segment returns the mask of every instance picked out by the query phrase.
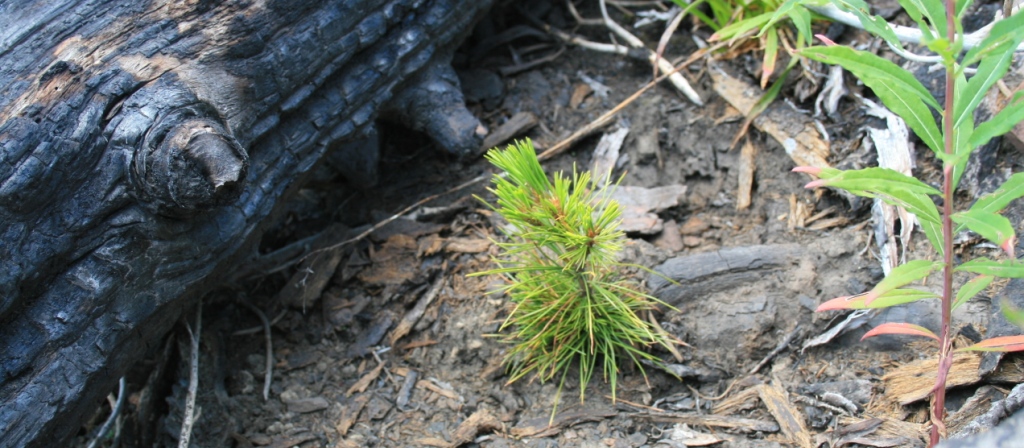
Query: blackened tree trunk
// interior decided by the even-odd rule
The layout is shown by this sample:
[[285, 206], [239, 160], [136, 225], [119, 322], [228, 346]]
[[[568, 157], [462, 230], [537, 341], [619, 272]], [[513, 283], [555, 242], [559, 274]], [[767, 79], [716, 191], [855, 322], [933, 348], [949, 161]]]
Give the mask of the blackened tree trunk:
[[252, 250], [276, 204], [330, 149], [365, 134], [379, 113], [386, 112], [433, 137], [441, 147], [464, 156], [479, 148], [483, 128], [465, 109], [449, 62], [453, 49], [487, 8], [490, 0], [186, 0], [0, 0], [0, 325], [0, 447], [61, 446], [128, 367], [160, 339], [206, 289], [210, 275], [224, 271]]

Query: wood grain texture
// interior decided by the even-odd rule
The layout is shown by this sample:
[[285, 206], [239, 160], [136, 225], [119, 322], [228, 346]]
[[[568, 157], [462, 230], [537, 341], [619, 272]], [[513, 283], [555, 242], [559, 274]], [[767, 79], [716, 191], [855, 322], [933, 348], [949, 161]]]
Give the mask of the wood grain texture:
[[[207, 279], [248, 257], [278, 203], [292, 191], [331, 148], [362, 136], [396, 96], [421, 105], [424, 85], [442, 91], [445, 111], [458, 113], [458, 84], [447, 81], [451, 52], [489, 6], [489, 0], [400, 0], [130, 1], [36, 0], [0, 3], [0, 242], [0, 411], [0, 446], [61, 446], [128, 367], [159, 342], [185, 308], [192, 306], [209, 287]], [[417, 124], [446, 149], [461, 155], [479, 149], [478, 123], [471, 117], [442, 123], [422, 108], [399, 113], [396, 118]]]

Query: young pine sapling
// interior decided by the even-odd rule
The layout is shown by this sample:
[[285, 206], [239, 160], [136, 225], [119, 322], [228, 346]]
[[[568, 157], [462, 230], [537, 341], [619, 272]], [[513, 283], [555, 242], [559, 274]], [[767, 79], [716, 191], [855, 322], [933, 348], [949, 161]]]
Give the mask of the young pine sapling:
[[[609, 183], [593, 182], [589, 173], [574, 173], [571, 178], [557, 172], [550, 181], [538, 161], [532, 142], [528, 140], [511, 145], [505, 150], [492, 150], [484, 157], [505, 173], [494, 175], [492, 191], [497, 197], [497, 206], [490, 206], [507, 220], [507, 242], [497, 243], [501, 251], [497, 268], [471, 275], [502, 275], [507, 282], [501, 289], [516, 305], [500, 329], [511, 331], [503, 338], [513, 345], [505, 357], [510, 373], [509, 384], [533, 373], [543, 382], [559, 376], [559, 396], [571, 365], [578, 364], [581, 402], [592, 375], [599, 370], [610, 385], [614, 401], [621, 360], [628, 359], [643, 373], [643, 360], [660, 366], [660, 359], [644, 350], [646, 346], [657, 344], [667, 346], [671, 342], [638, 315], [654, 308], [660, 301], [637, 290], [637, 285], [623, 276], [617, 258], [625, 236], [619, 228], [621, 205], [607, 197]], [[556, 394], [552, 417], [559, 402]]]

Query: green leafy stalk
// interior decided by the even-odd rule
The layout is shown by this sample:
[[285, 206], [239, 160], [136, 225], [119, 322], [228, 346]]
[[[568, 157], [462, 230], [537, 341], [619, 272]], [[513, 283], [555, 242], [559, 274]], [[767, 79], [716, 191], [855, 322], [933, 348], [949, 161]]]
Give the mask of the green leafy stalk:
[[662, 302], [637, 290], [637, 286], [620, 274], [616, 260], [625, 235], [618, 229], [622, 206], [595, 191], [599, 185], [607, 193], [610, 183], [594, 184], [589, 173], [574, 173], [571, 178], [557, 172], [550, 181], [539, 163], [532, 143], [528, 140], [510, 145], [506, 150], [492, 150], [484, 157], [505, 173], [494, 177], [491, 192], [497, 196], [497, 205], [492, 207], [508, 221], [508, 242], [497, 243], [502, 252], [497, 268], [471, 275], [502, 275], [508, 282], [502, 288], [516, 305], [501, 328], [510, 331], [505, 340], [513, 345], [505, 357], [510, 373], [509, 383], [533, 374], [543, 382], [559, 376], [559, 396], [570, 366], [575, 363], [579, 368], [581, 401], [592, 377], [597, 370], [610, 385], [614, 401], [620, 360], [627, 359], [644, 372], [641, 360], [660, 365], [660, 359], [642, 349], [653, 344], [667, 345], [671, 342], [638, 315]]
[[[799, 53], [811, 59], [840, 65], [862, 80], [889, 109], [900, 115], [943, 164], [941, 189], [937, 190], [909, 176], [881, 168], [846, 171], [801, 167], [794, 171], [817, 175], [819, 179], [808, 184], [807, 188], [824, 187], [840, 188], [856, 195], [876, 198], [914, 213], [941, 261], [916, 260], [897, 267], [871, 291], [854, 296], [837, 298], [824, 302], [818, 310], [879, 308], [933, 298], [937, 295], [902, 287], [927, 278], [933, 271], [942, 271], [942, 292], [937, 296], [941, 301], [942, 318], [938, 335], [926, 328], [905, 323], [884, 323], [865, 334], [865, 338], [880, 335], [912, 335], [932, 338], [939, 342], [939, 363], [932, 405], [930, 445], [935, 445], [945, 436], [944, 413], [946, 381], [953, 358], [952, 310], [974, 297], [992, 283], [995, 277], [1024, 278], [1024, 265], [1014, 259], [1015, 232], [1012, 223], [998, 213], [1012, 201], [1024, 195], [1024, 174], [1015, 174], [995, 192], [979, 199], [969, 210], [956, 212], [954, 192], [972, 150], [1011, 128], [1024, 117], [1024, 103], [1017, 97], [992, 119], [975, 127], [974, 112], [989, 89], [1005, 75], [1014, 51], [1024, 39], [1024, 14], [1017, 14], [995, 24], [987, 38], [958, 61], [962, 47], [962, 29], [954, 0], [900, 0], [901, 5], [922, 29], [925, 44], [941, 56], [946, 76], [944, 104], [940, 105], [911, 73], [893, 63], [873, 54], [839, 46], [806, 48]], [[956, 265], [953, 255], [953, 232], [968, 229], [1001, 247], [1010, 259], [995, 261], [983, 258]], [[832, 0], [833, 4], [855, 13], [868, 30], [899, 49], [895, 35], [884, 20], [870, 14], [862, 0]], [[1007, 336], [983, 341], [958, 351], [1024, 351], [1024, 336]], [[954, 276], [956, 272], [979, 274], [954, 294]], [[975, 73], [969, 80], [965, 75], [964, 67], [977, 64]], [[933, 109], [942, 117], [941, 126], [932, 117]], [[935, 206], [933, 196], [941, 199], [941, 209]], [[1020, 316], [1009, 310], [1006, 315], [1016, 318]]]

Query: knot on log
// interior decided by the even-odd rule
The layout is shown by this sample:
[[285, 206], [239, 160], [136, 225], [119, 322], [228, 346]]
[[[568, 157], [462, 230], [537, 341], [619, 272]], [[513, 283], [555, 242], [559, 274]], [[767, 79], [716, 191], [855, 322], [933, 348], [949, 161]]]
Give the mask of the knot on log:
[[157, 119], [146, 134], [140, 147], [135, 151], [130, 169], [132, 184], [137, 198], [161, 215], [182, 218], [192, 216], [201, 211], [232, 202], [241, 192], [248, 165], [247, 153], [216, 118], [212, 108], [194, 105], [178, 109]]

